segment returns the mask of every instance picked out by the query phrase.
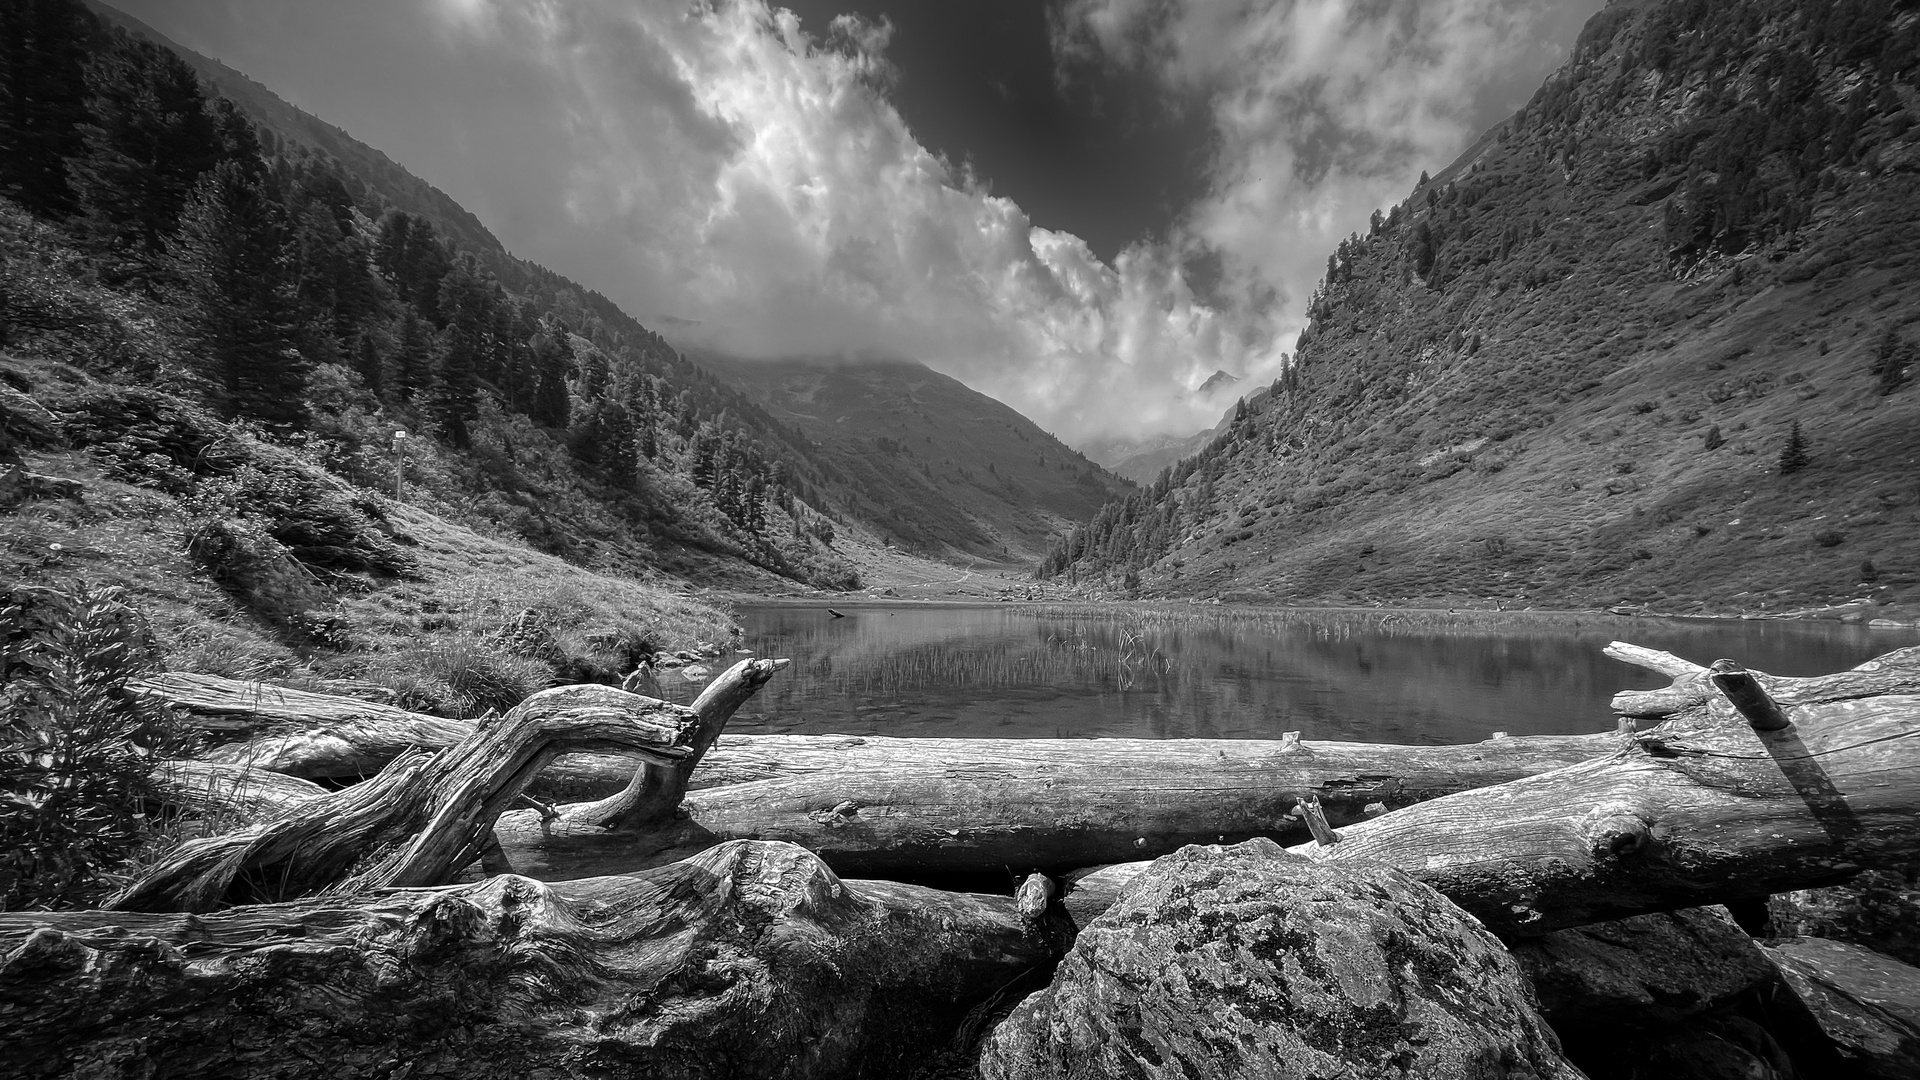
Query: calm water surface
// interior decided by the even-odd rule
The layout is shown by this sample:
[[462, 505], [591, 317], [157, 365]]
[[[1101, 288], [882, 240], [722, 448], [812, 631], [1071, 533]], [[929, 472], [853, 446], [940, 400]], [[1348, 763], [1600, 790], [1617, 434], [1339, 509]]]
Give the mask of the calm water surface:
[[1804, 622], [1669, 620], [1535, 613], [1315, 611], [1202, 607], [982, 605], [836, 605], [848, 617], [833, 619], [823, 605], [749, 605], [736, 611], [751, 652], [795, 661], [728, 724], [736, 732], [998, 737], [1273, 738], [1294, 729], [1309, 738], [1411, 743], [1471, 742], [1499, 729], [1515, 735], [1611, 730], [1610, 696], [1620, 689], [1664, 686], [1667, 679], [1605, 658], [1600, 649], [1615, 638], [1666, 650], [1703, 664], [1724, 656], [1780, 675], [1815, 675], [1843, 669], [1897, 647], [1920, 643], [1920, 632]]

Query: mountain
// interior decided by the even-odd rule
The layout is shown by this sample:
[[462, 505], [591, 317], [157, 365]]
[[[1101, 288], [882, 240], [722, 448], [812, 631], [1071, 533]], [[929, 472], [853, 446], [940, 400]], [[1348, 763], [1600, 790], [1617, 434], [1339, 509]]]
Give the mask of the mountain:
[[742, 360], [696, 351], [691, 357], [760, 403], [774, 419], [806, 434], [831, 478], [855, 493], [843, 508], [889, 539], [923, 553], [1033, 562], [1065, 529], [1126, 489], [1126, 484], [1042, 430], [1015, 410], [917, 362], [889, 359], [814, 359]]
[[[873, 447], [829, 439], [823, 450], [809, 433], [772, 416], [756, 397], [694, 364], [606, 297], [512, 253], [473, 215], [444, 193], [333, 125], [294, 107], [260, 84], [103, 4], [37, 0], [33, 10], [67, 15], [54, 53], [73, 122], [105, 101], [81, 76], [89, 57], [109, 57], [134, 76], [174, 90], [187, 126], [225, 127], [246, 147], [212, 146], [180, 168], [173, 203], [151, 212], [148, 249], [127, 283], [163, 278], [169, 256], [150, 236], [168, 231], [200, 172], [225, 155], [277, 205], [263, 209], [259, 264], [298, 280], [266, 283], [260, 302], [272, 308], [279, 288], [296, 295], [298, 310], [285, 313], [288, 363], [244, 365], [235, 376], [202, 370], [188, 381], [217, 413], [273, 422], [334, 448], [335, 463], [352, 481], [377, 484], [395, 427], [436, 437], [408, 443], [420, 472], [441, 479], [432, 493], [468, 522], [584, 564], [671, 573], [736, 584], [738, 560], [805, 583], [843, 587], [858, 583], [847, 542], [887, 536], [926, 554], [1036, 554], [1051, 523], [1085, 515], [1113, 491], [1110, 477], [1001, 485], [993, 495], [933, 498], [934, 518], [903, 509], [924, 493], [898, 469], [853, 460]], [[84, 233], [100, 215], [48, 181], [45, 198], [21, 191], [30, 208], [71, 227], [89, 259], [106, 251]], [[46, 175], [63, 176], [80, 154], [102, 153], [76, 142], [34, 151]], [[1032, 425], [995, 402], [996, 420], [1033, 436]], [[163, 109], [130, 117], [128, 131], [165, 124]], [[1062, 447], [1055, 455], [1083, 472], [1092, 468]], [[189, 334], [175, 351], [190, 358], [196, 346]], [[988, 413], [976, 394], [961, 412]]]
[[[1235, 410], [1229, 407], [1215, 427], [1185, 435], [1151, 435], [1139, 439], [1113, 438], [1094, 440], [1083, 447], [1088, 457], [1123, 478], [1138, 484], [1149, 483], [1162, 472], [1183, 459], [1201, 452], [1232, 420]], [[1233, 397], [1234, 389], [1242, 380], [1218, 368], [1189, 396], [1204, 404], [1223, 405]], [[1256, 397], [1267, 393], [1264, 387], [1253, 392]]]
[[1228, 392], [1241, 381], [1238, 377], [1220, 369], [1216, 369], [1194, 392], [1196, 397], [1205, 398]]
[[1108, 438], [1089, 442], [1083, 448], [1087, 456], [1117, 475], [1138, 484], [1151, 483], [1155, 477], [1182, 459], [1197, 454], [1211, 442], [1218, 433], [1218, 428], [1205, 430], [1184, 436], [1168, 435], [1149, 436], [1139, 439]]
[[1419, 601], [1779, 612], [1862, 597], [1919, 602], [1920, 393], [1915, 384], [1915, 276], [1920, 263], [1920, 131], [1915, 130], [1918, 11], [1881, 0], [1620, 0], [1588, 22], [1566, 62], [1523, 108], [1337, 248], [1289, 367], [1265, 397], [1242, 404], [1209, 446], [1131, 497], [1111, 503], [1048, 558], [1044, 571], [1108, 578], [1147, 593], [1329, 602]]

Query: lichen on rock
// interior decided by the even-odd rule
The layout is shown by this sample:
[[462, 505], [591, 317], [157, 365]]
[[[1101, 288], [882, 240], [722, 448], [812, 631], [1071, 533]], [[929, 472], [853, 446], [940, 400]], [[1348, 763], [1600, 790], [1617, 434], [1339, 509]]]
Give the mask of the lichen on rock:
[[1380, 865], [1314, 863], [1260, 838], [1230, 847], [1190, 846], [1158, 860], [1125, 889], [1115, 907], [1085, 927], [1048, 988], [1027, 998], [997, 1027], [982, 1049], [981, 1074], [991, 1080], [1036, 1080], [1077, 1076], [1322, 1078], [1406, 1075], [1466, 1078], [1577, 1078], [1535, 1007], [1531, 991], [1506, 949], [1471, 916], [1406, 873]]

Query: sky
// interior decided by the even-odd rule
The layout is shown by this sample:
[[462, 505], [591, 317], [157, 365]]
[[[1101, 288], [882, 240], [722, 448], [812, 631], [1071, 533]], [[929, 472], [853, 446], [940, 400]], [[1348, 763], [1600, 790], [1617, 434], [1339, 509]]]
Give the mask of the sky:
[[1217, 369], [1257, 384], [1278, 376], [1332, 247], [1522, 104], [1560, 62], [1597, 0], [793, 0], [464, 0], [124, 0], [118, 6], [186, 46], [219, 59], [393, 158], [473, 211], [510, 249], [597, 289], [676, 341], [750, 357], [860, 355], [915, 358], [1011, 405], [1069, 442], [1189, 433], [1213, 425], [1223, 405], [1189, 393]]

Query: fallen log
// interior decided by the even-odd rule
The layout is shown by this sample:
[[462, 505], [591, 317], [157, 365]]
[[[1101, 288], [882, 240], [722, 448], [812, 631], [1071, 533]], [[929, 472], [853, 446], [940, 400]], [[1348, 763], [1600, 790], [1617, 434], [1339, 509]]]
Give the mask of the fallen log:
[[1361, 820], [1375, 804], [1396, 807], [1557, 768], [1614, 751], [1620, 736], [1607, 734], [1505, 738], [1457, 746], [1406, 746], [1302, 741], [1165, 740], [935, 740], [955, 755], [943, 761], [911, 740], [871, 740], [849, 753], [841, 769], [687, 792], [676, 813], [624, 826], [603, 802], [506, 813], [495, 826], [504, 854], [515, 871], [550, 880], [634, 870], [669, 862], [728, 839], [784, 840], [814, 850], [840, 873], [865, 876], [1058, 870], [1170, 852], [1190, 843], [1231, 843], [1257, 836], [1306, 836], [1306, 824], [1289, 813], [1300, 799], [1315, 797], [1334, 824]]
[[[1782, 677], [1751, 671], [1759, 685], [1781, 706], [1818, 704], [1888, 694], [1920, 694], [1920, 645], [1892, 651], [1845, 672], [1815, 677]], [[1610, 657], [1669, 676], [1673, 680], [1669, 686], [1650, 690], [1626, 690], [1612, 697], [1611, 707], [1622, 715], [1645, 718], [1663, 717], [1704, 705], [1720, 697], [1712, 682], [1713, 669], [1659, 651], [1615, 641], [1602, 650]]]
[[306, 780], [273, 771], [194, 759], [166, 759], [152, 769], [152, 781], [155, 792], [168, 810], [191, 815], [212, 826], [235, 823], [249, 824], [278, 815], [294, 805], [327, 795], [327, 789]]
[[689, 754], [702, 718], [697, 712], [601, 686], [575, 686], [542, 691], [502, 717], [482, 722], [468, 739], [445, 751], [408, 750], [370, 781], [298, 804], [258, 825], [185, 843], [162, 857], [109, 903], [113, 908], [150, 911], [205, 911], [231, 904], [281, 900], [329, 889], [354, 890], [375, 886], [440, 884], [481, 855], [496, 816], [521, 796], [532, 776], [564, 748], [594, 749], [617, 745], [640, 750], [668, 768]]
[[[1685, 710], [1650, 730], [1632, 734], [1616, 754], [1493, 787], [1449, 795], [1346, 827], [1335, 845], [1310, 842], [1294, 849], [1320, 860], [1375, 860], [1399, 867], [1443, 892], [1505, 938], [1535, 936], [1563, 928], [1644, 913], [1726, 902], [1838, 882], [1868, 866], [1911, 861], [1920, 854], [1920, 695], [1878, 693], [1887, 665], [1862, 667], [1820, 680], [1823, 703], [1782, 705], [1788, 727], [1761, 731], [1726, 698]], [[1111, 903], [1116, 890], [1143, 865], [1107, 867], [1081, 877], [1064, 899], [1068, 910], [1081, 925]]]
[[445, 889], [392, 891], [372, 902], [309, 901], [193, 915], [116, 912], [0, 913], [0, 1037], [9, 1076], [32, 1078], [99, 1076], [467, 1076], [479, 1078], [641, 1075], [656, 1078], [906, 1076], [937, 1051], [968, 1010], [1028, 971], [1050, 967], [1062, 944], [1016, 912], [1011, 898], [950, 893], [888, 882], [842, 881], [810, 854], [787, 845], [741, 842], [647, 874], [547, 884], [512, 875]]
[[[612, 797], [508, 812], [496, 828], [508, 861], [517, 871], [549, 879], [616, 873], [661, 865], [731, 838], [783, 839], [816, 850], [842, 873], [876, 875], [1062, 869], [1166, 853], [1188, 843], [1234, 842], [1256, 836], [1305, 838], [1306, 824], [1290, 814], [1298, 800], [1315, 797], [1336, 826], [1380, 810], [1541, 772], [1613, 752], [1616, 734], [1497, 738], [1476, 745], [1422, 746], [1283, 740], [989, 739], [719, 735], [709, 752], [684, 760], [677, 782], [690, 790], [682, 800], [643, 790], [645, 771], [636, 759], [613, 754], [564, 756], [547, 771], [572, 768], [566, 778], [533, 790], [546, 797], [557, 788]], [[291, 729], [295, 714], [321, 695], [259, 695], [256, 707], [241, 693], [246, 685], [197, 676], [148, 681], [145, 691], [173, 705], [241, 717], [258, 735], [252, 751], [231, 743], [232, 758], [286, 767], [292, 762], [367, 762], [405, 738], [450, 735], [466, 722], [415, 718], [380, 732], [381, 720], [358, 701], [319, 715], [322, 726]]]

